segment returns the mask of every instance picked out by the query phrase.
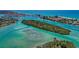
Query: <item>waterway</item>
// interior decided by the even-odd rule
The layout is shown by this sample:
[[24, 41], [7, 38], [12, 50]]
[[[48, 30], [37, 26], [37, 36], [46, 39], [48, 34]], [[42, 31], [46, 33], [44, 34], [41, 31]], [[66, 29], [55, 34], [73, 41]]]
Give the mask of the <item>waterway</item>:
[[[76, 26], [64, 24], [56, 22], [45, 20], [35, 17], [31, 16], [27, 16], [25, 17], [20, 17], [19, 21], [18, 21], [14, 24], [8, 25], [10, 26], [1, 27], [0, 30], [0, 47], [5, 48], [5, 47], [8, 48], [26, 48], [24, 47], [29, 48], [34, 47], [40, 44], [54, 40], [52, 39], [55, 38], [55, 37], [60, 40], [67, 40], [71, 42], [77, 47], [79, 47], [79, 26]], [[70, 35], [63, 35], [56, 33], [47, 31], [32, 27], [33, 26], [28, 26], [21, 23], [21, 22], [23, 19], [28, 20], [37, 20], [41, 21], [54, 25], [62, 27], [66, 29], [72, 30], [71, 31]], [[61, 16], [73, 18], [75, 18], [79, 19], [79, 18], [78, 14], [79, 16], [79, 11], [77, 10], [11, 10], [19, 13], [32, 14], [37, 14], [54, 16], [56, 15]]]

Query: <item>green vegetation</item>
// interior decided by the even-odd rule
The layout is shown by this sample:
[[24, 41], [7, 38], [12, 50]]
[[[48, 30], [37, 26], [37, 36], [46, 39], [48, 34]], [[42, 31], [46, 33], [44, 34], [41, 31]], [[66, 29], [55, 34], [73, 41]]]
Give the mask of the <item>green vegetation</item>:
[[2, 27], [12, 24], [16, 22], [16, 20], [11, 18], [12, 19], [8, 18], [0, 18], [0, 27]]
[[71, 31], [57, 26], [51, 25], [47, 23], [42, 22], [34, 20], [23, 20], [22, 22], [23, 24], [32, 26], [38, 28], [49, 31], [57, 33], [64, 35], [69, 35]]
[[69, 24], [72, 24], [76, 21], [74, 20], [62, 19], [64, 20], [60, 20], [57, 22]]
[[74, 44], [68, 41], [62, 40], [58, 41], [60, 40], [55, 40], [50, 42], [49, 42], [39, 46], [36, 47], [39, 48], [75, 48]]
[[76, 19], [70, 18], [66, 18], [58, 16], [47, 16], [37, 15], [38, 17], [45, 20], [46, 18], [46, 20], [55, 21], [61, 23], [74, 25], [79, 25], [79, 21]]

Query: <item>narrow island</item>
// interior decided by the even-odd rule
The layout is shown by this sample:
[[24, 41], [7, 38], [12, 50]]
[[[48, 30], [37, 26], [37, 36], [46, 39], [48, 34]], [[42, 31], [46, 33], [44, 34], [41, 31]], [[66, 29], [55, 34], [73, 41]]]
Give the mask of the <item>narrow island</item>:
[[0, 17], [0, 27], [2, 27], [7, 26], [11, 24], [16, 23], [17, 20], [13, 18], [9, 17]]
[[57, 40], [56, 37], [53, 41], [49, 42], [46, 43], [39, 46], [36, 46], [36, 48], [75, 48], [74, 44], [68, 41], [64, 40]]
[[60, 27], [58, 26], [56, 26], [46, 23], [35, 20], [23, 20], [22, 23], [26, 25], [32, 26], [40, 29], [46, 30], [52, 32], [53, 32], [64, 35], [69, 35], [71, 31]]

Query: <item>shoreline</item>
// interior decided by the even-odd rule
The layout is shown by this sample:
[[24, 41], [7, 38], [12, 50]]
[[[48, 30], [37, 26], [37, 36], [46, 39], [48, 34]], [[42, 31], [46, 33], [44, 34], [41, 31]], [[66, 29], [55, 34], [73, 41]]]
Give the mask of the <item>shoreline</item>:
[[39, 14], [37, 15], [35, 16], [37, 16], [41, 19], [42, 19], [46, 20], [44, 19], [57, 22], [66, 24], [73, 25], [79, 25], [79, 20], [75, 18], [66, 17], [62, 16], [43, 16]]
[[71, 31], [58, 26], [51, 25], [47, 23], [42, 22], [34, 20], [23, 20], [22, 23], [26, 25], [32, 26], [40, 29], [46, 30], [52, 32], [53, 32], [64, 35], [69, 35]]
[[76, 48], [74, 44], [73, 43], [66, 40], [59, 40], [55, 38], [53, 39], [55, 40], [45, 43], [43, 43], [35, 47], [36, 48]]
[[4, 18], [6, 17], [2, 18], [4, 17], [0, 18], [0, 28], [3, 27], [16, 23], [17, 20], [12, 18]]

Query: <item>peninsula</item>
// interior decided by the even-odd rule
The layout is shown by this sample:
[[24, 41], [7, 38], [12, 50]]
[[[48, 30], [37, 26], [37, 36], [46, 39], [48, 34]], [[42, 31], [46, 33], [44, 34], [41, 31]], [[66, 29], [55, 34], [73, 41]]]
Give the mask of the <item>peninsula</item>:
[[3, 27], [11, 24], [16, 23], [16, 19], [5, 17], [1, 17], [0, 20], [0, 27]]
[[75, 45], [72, 43], [68, 41], [64, 40], [58, 40], [55, 38], [54, 40], [41, 45], [36, 47], [37, 48], [75, 48]]
[[46, 16], [38, 15], [34, 15], [40, 18], [46, 20], [44, 19], [57, 22], [66, 24], [73, 25], [79, 25], [79, 20], [71, 18], [64, 17], [60, 16]]

